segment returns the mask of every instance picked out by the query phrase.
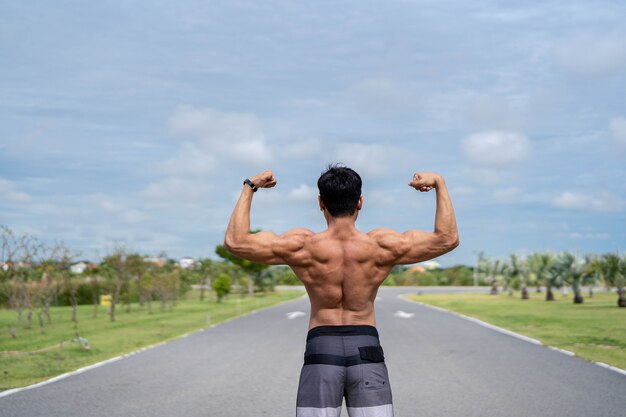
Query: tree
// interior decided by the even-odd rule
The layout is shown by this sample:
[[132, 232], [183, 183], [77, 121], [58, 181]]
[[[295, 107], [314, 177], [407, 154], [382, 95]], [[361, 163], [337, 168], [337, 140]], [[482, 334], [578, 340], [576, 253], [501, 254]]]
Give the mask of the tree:
[[544, 280], [547, 288], [547, 292], [546, 301], [554, 301], [554, 296], [551, 288], [560, 288], [567, 281], [570, 270], [569, 259], [565, 254], [559, 254], [553, 260], [548, 268], [546, 276]]
[[123, 285], [125, 292], [126, 313], [131, 313], [131, 307], [133, 290], [132, 287], [133, 283], [136, 283], [138, 292], [141, 293], [142, 289], [141, 288], [140, 277], [143, 275], [147, 268], [147, 264], [144, 260], [144, 257], [137, 253], [131, 253], [126, 256], [127, 273]]
[[42, 246], [38, 240], [28, 234], [16, 235], [6, 226], [0, 226], [0, 269], [2, 273], [1, 278], [6, 289], [9, 307], [15, 310], [17, 314], [14, 326], [10, 329], [10, 333], [13, 338], [17, 337], [17, 331], [21, 323], [24, 309], [28, 308], [28, 327], [30, 323], [30, 319], [34, 306], [32, 298], [40, 296], [29, 282], [33, 277], [33, 265], [37, 254], [41, 252]]
[[500, 260], [495, 260], [493, 261], [487, 261], [486, 267], [487, 271], [487, 276], [486, 281], [491, 284], [491, 288], [490, 295], [498, 295], [498, 280], [502, 277], [506, 264]]
[[100, 302], [99, 298], [100, 294], [98, 268], [94, 268], [90, 267], [85, 272], [85, 276], [86, 276], [85, 280], [90, 284], [92, 293], [92, 303], [94, 308], [93, 311], [93, 317], [96, 318], [98, 314], [99, 306]]
[[230, 293], [232, 285], [232, 281], [229, 275], [225, 273], [222, 273], [217, 276], [213, 282], [213, 289], [217, 296], [219, 302], [221, 302], [222, 298], [229, 293]]
[[109, 311], [110, 321], [115, 321], [116, 306], [119, 299], [122, 287], [122, 283], [128, 281], [128, 267], [126, 263], [127, 254], [125, 248], [118, 246], [113, 251], [113, 252], [106, 256], [100, 266], [101, 276], [105, 279], [111, 297]]
[[610, 253], [604, 255], [602, 259], [602, 267], [601, 267], [603, 278], [607, 286], [617, 288], [618, 298], [618, 307], [626, 307], [625, 287], [626, 265], [626, 260], [617, 254]]
[[214, 275], [215, 276], [218, 269], [216, 262], [208, 258], [203, 258], [205, 259], [200, 259], [195, 268], [195, 271], [198, 273], [200, 278], [199, 283], [200, 287], [199, 300], [203, 302], [205, 298], [205, 294], [207, 287], [212, 289], [212, 283]]
[[529, 299], [526, 283], [527, 268], [525, 262], [519, 258], [516, 254], [510, 254], [510, 260], [503, 272], [504, 272], [506, 286], [509, 290], [509, 295], [512, 295], [514, 286], [516, 282], [519, 282], [521, 290], [521, 299]]
[[554, 256], [551, 252], [541, 253], [537, 252], [532, 254], [528, 257], [528, 266], [531, 272], [535, 275], [537, 289], [539, 293], [539, 289], [542, 283], [546, 285], [546, 301], [554, 301], [554, 295], [552, 291], [552, 287], [548, 281], [548, 277], [551, 266], [554, 260]]
[[180, 288], [180, 271], [176, 269], [170, 271], [162, 270], [154, 271], [152, 278], [152, 284], [156, 294], [160, 301], [160, 308], [162, 312], [165, 311], [168, 302], [171, 310], [176, 304]]
[[570, 284], [574, 292], [574, 298], [573, 302], [577, 304], [583, 303], [583, 298], [581, 292], [581, 286], [585, 271], [585, 266], [584, 262], [576, 258], [576, 256], [568, 252], [564, 252], [561, 256], [559, 261], [563, 270], [563, 281]]
[[78, 304], [76, 295], [77, 295], [77, 281], [71, 277], [71, 274], [69, 269], [73, 260], [77, 255], [71, 253], [70, 249], [66, 247], [64, 243], [62, 242], [54, 246], [53, 251], [53, 259], [55, 260], [56, 272], [62, 279], [63, 290], [66, 291], [69, 297], [72, 310], [72, 314], [71, 319], [74, 324], [75, 329], [78, 325], [77, 316], [77, 308]]
[[[229, 262], [240, 267], [248, 276], [248, 294], [253, 296], [254, 290], [254, 285], [256, 281], [261, 281], [261, 273], [270, 266], [266, 265], [260, 264], [235, 256], [226, 250], [223, 245], [218, 245], [215, 251], [217, 255]], [[255, 231], [251, 233], [256, 233], [259, 231]]]
[[602, 274], [601, 268], [602, 264], [601, 259], [593, 255], [587, 255], [585, 258], [585, 263], [582, 281], [582, 284], [588, 286], [588, 290], [589, 298], [593, 298], [593, 287], [598, 284], [601, 278]]

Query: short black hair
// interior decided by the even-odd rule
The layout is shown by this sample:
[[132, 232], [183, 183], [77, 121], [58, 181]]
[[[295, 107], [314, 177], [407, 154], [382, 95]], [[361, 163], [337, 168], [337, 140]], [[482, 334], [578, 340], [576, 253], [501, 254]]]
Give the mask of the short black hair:
[[326, 171], [322, 173], [317, 183], [321, 199], [331, 216], [336, 217], [341, 217], [350, 216], [355, 213], [359, 199], [361, 195], [362, 180], [358, 173], [347, 167], [336, 164], [330, 164]]

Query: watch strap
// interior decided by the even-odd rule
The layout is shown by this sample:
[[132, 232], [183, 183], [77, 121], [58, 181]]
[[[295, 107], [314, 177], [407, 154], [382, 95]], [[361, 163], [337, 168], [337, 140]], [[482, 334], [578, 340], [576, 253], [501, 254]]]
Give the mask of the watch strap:
[[259, 189], [258, 188], [250, 179], [246, 178], [243, 183], [248, 185], [252, 188], [253, 192], [255, 192]]

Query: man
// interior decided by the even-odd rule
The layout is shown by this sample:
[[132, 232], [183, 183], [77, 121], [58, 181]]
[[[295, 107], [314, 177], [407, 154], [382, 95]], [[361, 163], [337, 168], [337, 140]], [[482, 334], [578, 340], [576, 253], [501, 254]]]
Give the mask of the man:
[[454, 211], [443, 178], [436, 173], [415, 173], [408, 185], [424, 193], [435, 188], [437, 205], [434, 232], [411, 230], [404, 233], [382, 228], [363, 233], [356, 229], [355, 222], [363, 204], [360, 176], [350, 168], [332, 165], [318, 180], [319, 205], [328, 225], [328, 229], [318, 234], [303, 228], [291, 230], [280, 236], [270, 232], [250, 233], [250, 210], [253, 194], [260, 188], [271, 188], [277, 184], [272, 171], [265, 171], [244, 181], [242, 192], [233, 212], [227, 229], [224, 245], [233, 254], [257, 263], [289, 265], [303, 283], [310, 298], [311, 309], [304, 364], [301, 373], [297, 398], [297, 417], [339, 417], [344, 395], [349, 417], [393, 417], [392, 397], [385, 363], [376, 328], [374, 301], [379, 287], [395, 265], [416, 263], [437, 257], [455, 248], [459, 243]]

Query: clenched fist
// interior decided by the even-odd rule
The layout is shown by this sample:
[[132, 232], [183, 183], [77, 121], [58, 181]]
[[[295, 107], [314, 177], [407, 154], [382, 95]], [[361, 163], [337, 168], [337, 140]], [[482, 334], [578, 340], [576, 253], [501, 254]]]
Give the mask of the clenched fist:
[[250, 180], [256, 187], [261, 188], [271, 188], [275, 186], [277, 182], [272, 170], [266, 170], [250, 178]]
[[414, 188], [419, 191], [423, 192], [427, 192], [437, 187], [442, 178], [439, 174], [426, 172], [418, 172], [414, 174], [412, 181], [408, 185]]

